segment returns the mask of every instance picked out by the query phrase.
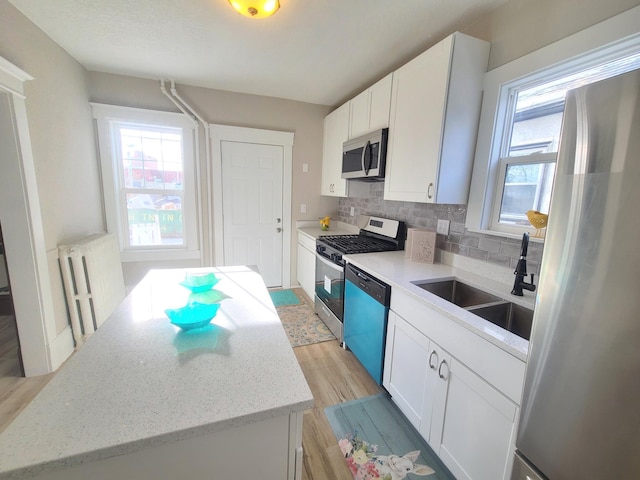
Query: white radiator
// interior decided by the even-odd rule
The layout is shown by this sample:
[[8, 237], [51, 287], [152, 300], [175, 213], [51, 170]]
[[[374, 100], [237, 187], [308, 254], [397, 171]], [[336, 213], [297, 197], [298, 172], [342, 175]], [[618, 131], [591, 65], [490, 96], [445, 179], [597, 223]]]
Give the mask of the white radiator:
[[74, 243], [59, 246], [59, 259], [66, 298], [74, 339], [78, 348], [84, 342], [85, 338], [93, 333], [106, 319], [125, 298], [125, 290], [118, 241], [114, 234], [96, 234]]

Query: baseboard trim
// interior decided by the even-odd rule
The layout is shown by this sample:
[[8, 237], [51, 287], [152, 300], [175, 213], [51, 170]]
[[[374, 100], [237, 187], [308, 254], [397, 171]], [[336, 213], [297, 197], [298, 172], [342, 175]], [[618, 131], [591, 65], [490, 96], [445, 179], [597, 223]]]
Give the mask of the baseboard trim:
[[57, 335], [49, 345], [50, 357], [52, 371], [57, 370], [72, 354], [75, 348], [71, 327], [68, 325], [64, 330]]

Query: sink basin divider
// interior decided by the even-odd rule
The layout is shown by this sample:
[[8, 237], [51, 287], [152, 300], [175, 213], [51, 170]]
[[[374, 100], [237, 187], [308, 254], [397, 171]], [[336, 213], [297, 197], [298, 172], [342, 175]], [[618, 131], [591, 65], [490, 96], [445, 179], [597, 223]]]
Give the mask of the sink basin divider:
[[474, 286], [469, 285], [454, 278], [448, 278], [435, 281], [416, 281], [410, 282], [422, 289], [451, 303], [493, 324], [528, 340], [530, 333], [533, 313], [507, 299]]

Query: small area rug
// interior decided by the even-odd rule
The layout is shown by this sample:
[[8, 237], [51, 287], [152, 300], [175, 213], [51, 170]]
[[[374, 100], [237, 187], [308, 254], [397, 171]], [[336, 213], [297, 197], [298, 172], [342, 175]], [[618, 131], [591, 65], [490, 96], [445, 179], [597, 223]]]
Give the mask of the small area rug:
[[282, 290], [273, 290], [269, 291], [269, 293], [273, 302], [276, 307], [288, 305], [296, 305], [301, 303], [299, 298], [292, 289], [284, 289]]
[[356, 480], [388, 480], [417, 479], [425, 476], [430, 480], [456, 480], [433, 451], [395, 405], [387, 393], [375, 395], [324, 408], [325, 412], [351, 473]]
[[[302, 294], [298, 295], [294, 290], [280, 290], [289, 292], [296, 297], [297, 302], [295, 305], [288, 294], [290, 303], [280, 306], [274, 302], [276, 309], [292, 347], [296, 347], [334, 340], [334, 336], [328, 328], [314, 312], [313, 306], [309, 304]], [[278, 291], [272, 291], [271, 294]]]

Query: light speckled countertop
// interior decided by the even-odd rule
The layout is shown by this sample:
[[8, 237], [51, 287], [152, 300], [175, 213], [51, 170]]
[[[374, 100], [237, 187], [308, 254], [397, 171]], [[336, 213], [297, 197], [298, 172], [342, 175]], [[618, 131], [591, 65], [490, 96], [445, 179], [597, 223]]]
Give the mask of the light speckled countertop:
[[511, 286], [495, 281], [490, 278], [442, 263], [429, 264], [413, 262], [406, 258], [404, 251], [349, 255], [344, 255], [346, 261], [365, 270], [392, 286], [392, 296], [394, 288], [400, 288], [427, 306], [434, 309], [512, 355], [521, 360], [526, 361], [529, 342], [417, 286], [412, 283], [413, 281], [457, 278], [472, 286], [480, 288], [503, 298], [531, 309], [534, 308], [535, 295], [528, 292], [524, 297], [517, 297], [510, 294]]
[[177, 283], [184, 279], [185, 270], [158, 270], [150, 272], [112, 315], [67, 362], [35, 399], [0, 436], [0, 479], [26, 478], [37, 472], [111, 457], [305, 410], [313, 405], [312, 395], [260, 275], [246, 267], [222, 267], [203, 271], [215, 271], [220, 280], [213, 288], [226, 296], [212, 325], [203, 330], [183, 332], [169, 322], [163, 309], [185, 306], [190, 292]]
[[318, 222], [299, 222], [297, 230], [315, 240], [318, 236], [335, 235], [358, 234], [360, 230], [358, 227], [341, 222], [332, 222], [328, 231], [321, 230]]

